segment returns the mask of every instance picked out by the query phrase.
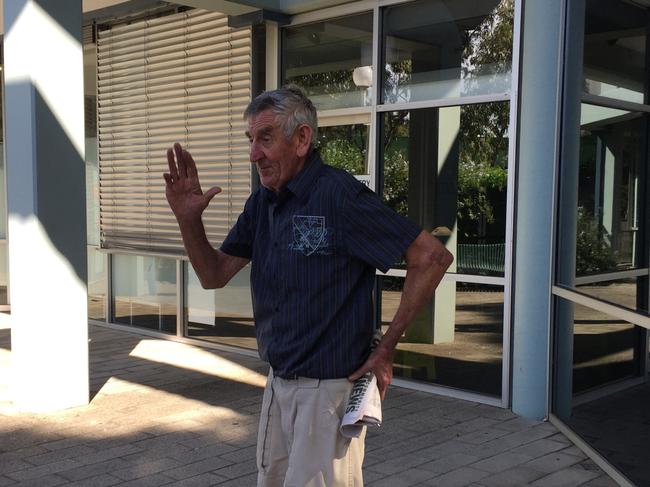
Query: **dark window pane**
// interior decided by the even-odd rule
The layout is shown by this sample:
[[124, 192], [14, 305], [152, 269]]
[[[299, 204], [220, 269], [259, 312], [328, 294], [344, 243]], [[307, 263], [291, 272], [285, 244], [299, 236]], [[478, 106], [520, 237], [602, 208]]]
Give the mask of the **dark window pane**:
[[[435, 296], [412, 323], [398, 344], [394, 365], [394, 374], [398, 376], [495, 396], [501, 396], [503, 324], [503, 288], [499, 286], [480, 285], [463, 283], [444, 282], [437, 288]], [[381, 277], [381, 320], [383, 328], [389, 325], [398, 307], [405, 279], [394, 277]]]
[[478, 2], [471, 0], [422, 0], [386, 8], [383, 14], [383, 48], [384, 54], [382, 103], [393, 103], [474, 95], [505, 93], [510, 89], [514, 8], [512, 0]]
[[573, 393], [580, 393], [621, 379], [638, 375], [639, 365], [638, 345], [639, 341], [639, 328], [631, 324], [618, 320], [613, 319], [605, 314], [580, 305], [574, 305], [574, 336], [573, 355], [574, 359], [573, 380]]
[[647, 10], [628, 2], [617, 0], [586, 0], [586, 11], [584, 55], [584, 88], [587, 93], [641, 103], [643, 104], [646, 75], [646, 40], [648, 21]]
[[584, 293], [623, 306], [644, 311], [648, 311], [647, 296], [648, 273], [642, 270], [648, 267], [647, 245], [644, 241], [644, 235], [647, 231], [644, 214], [647, 189], [647, 116], [640, 113], [586, 104], [581, 106], [581, 126], [577, 181], [573, 183], [577, 192], [577, 208], [564, 205], [561, 209], [564, 223], [559, 230], [559, 238], [564, 245], [564, 266], [575, 265], [575, 273], [563, 272], [558, 274], [559, 284], [577, 288]]
[[283, 28], [282, 36], [283, 82], [297, 85], [304, 89], [319, 110], [347, 107], [370, 105], [372, 82], [372, 12], [307, 25]]
[[647, 459], [648, 425], [650, 421], [650, 386], [646, 379], [639, 385], [645, 375], [642, 371], [646, 358], [642, 352], [648, 339], [646, 330], [598, 311], [558, 298], [556, 302], [556, 349], [553, 392], [553, 412], [588, 443], [638, 485], [647, 485], [650, 478], [650, 468]]

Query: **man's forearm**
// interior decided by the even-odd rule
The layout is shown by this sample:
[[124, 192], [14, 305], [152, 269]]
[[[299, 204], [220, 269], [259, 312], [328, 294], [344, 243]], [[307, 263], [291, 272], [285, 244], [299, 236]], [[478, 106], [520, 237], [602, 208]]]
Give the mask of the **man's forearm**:
[[218, 282], [217, 270], [219, 266], [219, 257], [218, 253], [208, 241], [204, 226], [201, 217], [199, 216], [195, 218], [187, 219], [178, 222], [185, 248], [190, 261], [201, 283], [204, 288], [213, 288], [220, 287], [224, 285]]
[[432, 297], [444, 274], [453, 261], [453, 256], [437, 240], [434, 244], [430, 239], [435, 239], [428, 235], [423, 242], [418, 242], [418, 247], [407, 253], [407, 272], [401, 299], [396, 313], [389, 327], [382, 340], [381, 345], [390, 351], [394, 350], [400, 338], [407, 328], [424, 306]]

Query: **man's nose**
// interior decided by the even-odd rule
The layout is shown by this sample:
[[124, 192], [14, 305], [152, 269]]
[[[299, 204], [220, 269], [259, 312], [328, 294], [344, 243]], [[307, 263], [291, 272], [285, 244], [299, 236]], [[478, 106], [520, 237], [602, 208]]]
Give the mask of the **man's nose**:
[[256, 142], [252, 142], [250, 145], [249, 154], [249, 158], [251, 163], [256, 163], [263, 158], [263, 154], [259, 147], [260, 146]]

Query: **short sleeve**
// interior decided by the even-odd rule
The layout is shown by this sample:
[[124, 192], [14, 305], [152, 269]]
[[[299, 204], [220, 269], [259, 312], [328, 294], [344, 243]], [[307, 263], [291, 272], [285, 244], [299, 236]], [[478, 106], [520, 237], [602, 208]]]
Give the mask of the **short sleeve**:
[[254, 206], [254, 195], [250, 196], [245, 205], [244, 209], [238, 218], [236, 223], [231, 229], [222, 244], [220, 250], [229, 255], [244, 258], [251, 259], [253, 252], [254, 230], [253, 225], [252, 210]]
[[420, 227], [383, 204], [377, 195], [366, 187], [346, 199], [343, 210], [345, 247], [350, 255], [365, 262], [381, 271], [385, 272], [400, 259], [421, 231]]

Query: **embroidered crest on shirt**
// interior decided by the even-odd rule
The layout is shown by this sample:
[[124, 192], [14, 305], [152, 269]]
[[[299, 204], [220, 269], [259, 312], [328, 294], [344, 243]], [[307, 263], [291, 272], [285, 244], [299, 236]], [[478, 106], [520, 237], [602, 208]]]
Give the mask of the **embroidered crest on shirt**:
[[289, 246], [290, 249], [302, 252], [305, 256], [309, 256], [317, 252], [321, 254], [328, 254], [325, 250], [328, 245], [328, 232], [325, 226], [325, 216], [315, 216], [293, 215], [293, 241]]

